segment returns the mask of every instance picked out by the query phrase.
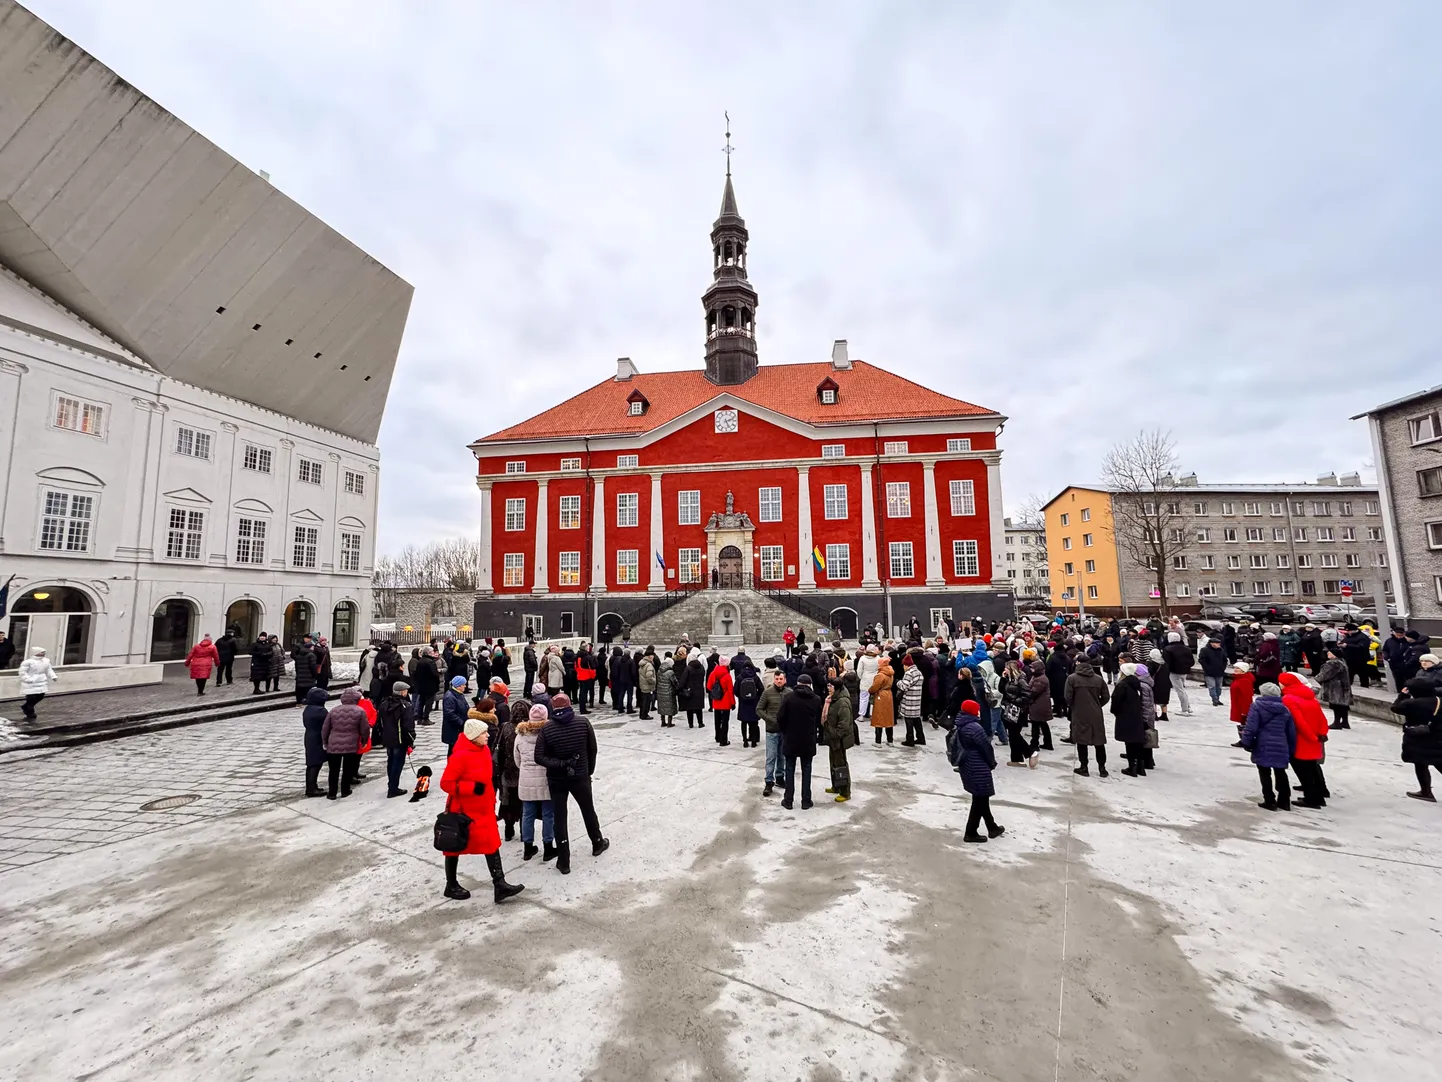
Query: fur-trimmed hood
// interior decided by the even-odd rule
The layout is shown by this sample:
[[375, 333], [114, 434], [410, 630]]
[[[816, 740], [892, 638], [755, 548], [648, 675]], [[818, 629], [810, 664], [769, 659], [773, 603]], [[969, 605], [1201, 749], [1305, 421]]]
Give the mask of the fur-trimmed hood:
[[516, 724], [516, 731], [517, 735], [529, 735], [537, 733], [543, 728], [546, 723], [542, 721], [536, 721], [526, 720]]

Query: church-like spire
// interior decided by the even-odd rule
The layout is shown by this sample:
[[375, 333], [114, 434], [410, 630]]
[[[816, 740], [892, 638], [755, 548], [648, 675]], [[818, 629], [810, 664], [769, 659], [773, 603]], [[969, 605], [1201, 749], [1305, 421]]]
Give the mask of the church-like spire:
[[738, 208], [730, 170], [731, 147], [728, 114], [725, 148], [727, 167], [720, 212], [711, 232], [713, 251], [713, 282], [702, 298], [706, 316], [706, 375], [714, 384], [729, 385], [743, 383], [757, 372], [758, 362], [755, 338], [755, 313], [758, 297], [746, 277], [746, 256], [749, 234]]

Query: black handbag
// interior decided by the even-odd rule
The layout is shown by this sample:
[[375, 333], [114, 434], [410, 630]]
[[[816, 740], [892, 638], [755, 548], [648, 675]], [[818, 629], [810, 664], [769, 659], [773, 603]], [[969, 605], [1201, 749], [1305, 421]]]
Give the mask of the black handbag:
[[468, 846], [470, 829], [473, 819], [463, 813], [450, 810], [450, 801], [448, 800], [446, 810], [437, 815], [434, 828], [434, 848], [444, 853], [463, 853]]

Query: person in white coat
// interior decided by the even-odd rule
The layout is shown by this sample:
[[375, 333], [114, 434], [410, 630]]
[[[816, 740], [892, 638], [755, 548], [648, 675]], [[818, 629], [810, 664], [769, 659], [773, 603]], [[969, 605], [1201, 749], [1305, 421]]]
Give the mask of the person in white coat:
[[528, 720], [517, 724], [513, 752], [514, 761], [519, 770], [518, 796], [522, 803], [521, 836], [523, 844], [523, 859], [528, 861], [537, 854], [534, 834], [536, 818], [541, 817], [544, 849], [543, 861], [552, 861], [558, 853], [554, 843], [554, 815], [546, 769], [535, 762], [535, 749], [539, 732], [548, 720], [547, 708], [542, 704], [532, 706]]
[[20, 664], [18, 672], [21, 690], [24, 697], [22, 712], [25, 718], [33, 720], [36, 718], [35, 705], [46, 696], [50, 683], [59, 679], [43, 647], [37, 647], [32, 650], [32, 656]]
[[857, 658], [856, 669], [860, 691], [857, 717], [870, 717], [870, 688], [879, 670], [879, 648], [874, 644], [869, 646]]

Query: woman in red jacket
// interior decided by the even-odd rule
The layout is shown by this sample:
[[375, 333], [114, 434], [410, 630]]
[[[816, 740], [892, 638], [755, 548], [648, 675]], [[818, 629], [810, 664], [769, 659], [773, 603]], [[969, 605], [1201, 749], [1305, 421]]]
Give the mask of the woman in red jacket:
[[1255, 678], [1246, 662], [1237, 662], [1234, 667], [1229, 689], [1230, 699], [1230, 718], [1238, 727], [1238, 740], [1232, 747], [1241, 747], [1240, 733], [1245, 725], [1254, 696], [1255, 686]]
[[186, 665], [192, 678], [196, 683], [198, 695], [204, 695], [206, 683], [219, 659], [218, 651], [208, 634], [191, 649], [186, 659]]
[[1297, 733], [1296, 747], [1291, 764], [1303, 793], [1303, 799], [1293, 802], [1299, 806], [1313, 808], [1326, 807], [1326, 798], [1329, 794], [1322, 769], [1324, 754], [1323, 745], [1327, 738], [1328, 726], [1326, 716], [1311, 689], [1294, 673], [1282, 673], [1279, 682], [1283, 691], [1282, 700], [1293, 718]]
[[729, 723], [730, 713], [735, 705], [732, 674], [729, 669], [729, 659], [723, 656], [719, 658], [706, 683], [707, 697], [712, 707], [716, 743], [721, 746], [729, 746]]
[[[501, 844], [495, 813], [492, 758], [487, 742], [488, 730], [484, 721], [472, 717], [466, 721], [463, 732], [456, 742], [440, 781], [440, 788], [448, 794], [446, 810], [463, 814], [471, 818], [468, 843], [463, 853], [485, 855], [494, 889], [495, 902], [499, 903], [523, 890], [523, 885], [506, 883], [499, 851]], [[471, 897], [470, 892], [460, 885], [457, 878], [459, 852], [445, 852], [446, 898], [461, 900]]]

